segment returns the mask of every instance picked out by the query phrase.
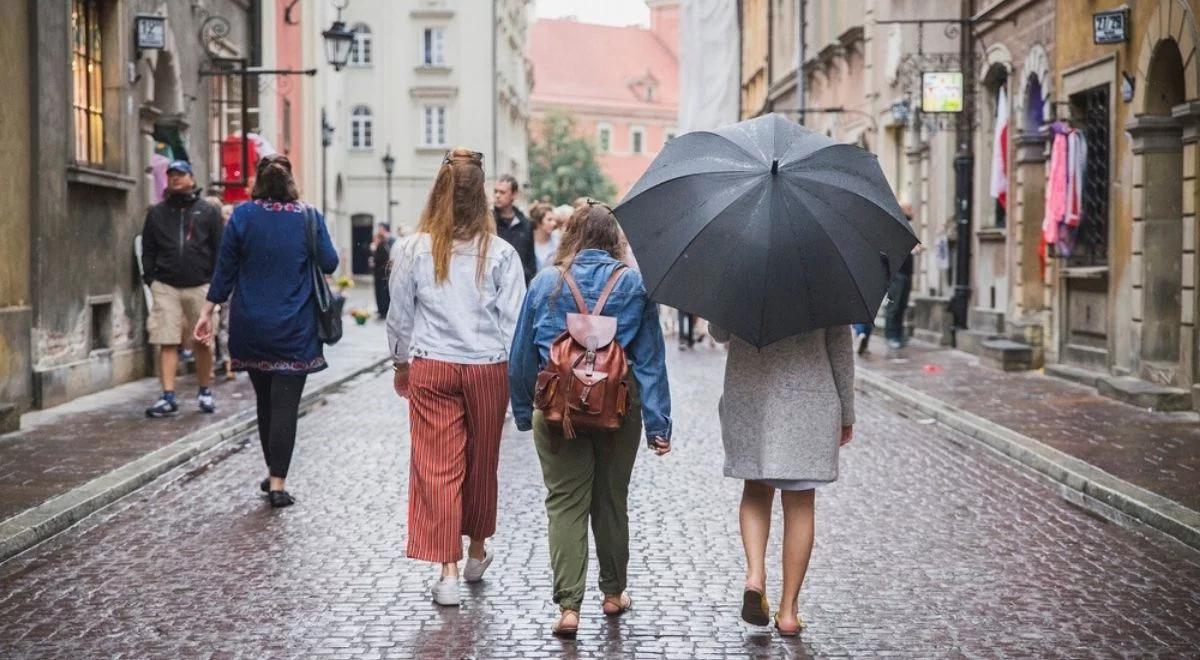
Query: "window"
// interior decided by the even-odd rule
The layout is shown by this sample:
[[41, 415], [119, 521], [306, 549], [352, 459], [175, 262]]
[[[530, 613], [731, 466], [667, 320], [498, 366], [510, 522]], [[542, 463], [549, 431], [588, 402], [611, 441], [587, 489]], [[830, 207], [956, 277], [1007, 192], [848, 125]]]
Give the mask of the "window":
[[444, 147], [447, 143], [446, 116], [446, 106], [426, 106], [423, 113], [422, 128], [422, 147]]
[[351, 47], [348, 63], [354, 66], [370, 66], [372, 62], [372, 36], [370, 28], [366, 25], [361, 23], [354, 26], [352, 30], [354, 36], [354, 40]]
[[435, 28], [426, 28], [423, 33], [422, 46], [421, 61], [424, 66], [445, 66], [444, 47], [444, 43], [445, 29], [440, 27]]
[[73, 96], [72, 100], [76, 162], [97, 165], [103, 164], [104, 146], [103, 134], [104, 130], [102, 63], [101, 55], [102, 51], [99, 0], [73, 0], [72, 13], [72, 56]]
[[598, 149], [600, 153], [610, 153], [612, 149], [612, 126], [608, 124], [598, 124]]
[[635, 154], [644, 154], [645, 129], [642, 127], [633, 127], [631, 130], [631, 151]]
[[366, 106], [360, 105], [353, 108], [350, 126], [350, 146], [354, 149], [371, 149], [373, 145], [373, 124], [372, 111]]

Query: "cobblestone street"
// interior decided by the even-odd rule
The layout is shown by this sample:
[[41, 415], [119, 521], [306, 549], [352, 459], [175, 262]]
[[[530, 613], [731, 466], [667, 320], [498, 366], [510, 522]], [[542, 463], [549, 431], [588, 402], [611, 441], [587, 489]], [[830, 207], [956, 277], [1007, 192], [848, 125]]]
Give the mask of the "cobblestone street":
[[[416, 658], [942, 656], [1100, 657], [1194, 655], [1200, 642], [1200, 555], [1178, 544], [1108, 523], [1065, 504], [1054, 487], [988, 455], [946, 429], [899, 415], [879, 400], [860, 394], [857, 438], [842, 455], [842, 480], [818, 494], [817, 546], [800, 602], [809, 629], [796, 641], [741, 625], [738, 616], [743, 575], [736, 512], [741, 483], [721, 477], [722, 454], [716, 414], [723, 353], [707, 348], [671, 356], [677, 435], [676, 451], [662, 460], [642, 452], [631, 488], [633, 612], [617, 622], [603, 618], [593, 580], [578, 642], [558, 642], [547, 634], [552, 617], [541, 476], [530, 440], [510, 430], [501, 462], [500, 535], [491, 543], [498, 556], [484, 583], [468, 590], [461, 610], [437, 609], [426, 595], [433, 567], [404, 559], [408, 423], [386, 375], [359, 378], [303, 419], [290, 487], [300, 504], [273, 512], [256, 489], [263, 470], [256, 440], [171, 474], [41, 547], [0, 567], [0, 657], [412, 657]], [[779, 600], [778, 572], [767, 587], [773, 605]], [[778, 527], [770, 551], [778, 558]]]

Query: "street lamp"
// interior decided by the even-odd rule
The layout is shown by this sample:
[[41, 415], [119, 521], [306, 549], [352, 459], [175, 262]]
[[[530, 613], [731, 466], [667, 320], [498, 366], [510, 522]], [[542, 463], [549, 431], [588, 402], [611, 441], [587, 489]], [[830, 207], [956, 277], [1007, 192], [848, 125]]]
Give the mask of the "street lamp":
[[392, 229], [392, 208], [394, 204], [392, 200], [392, 176], [394, 172], [395, 160], [391, 153], [389, 143], [386, 153], [381, 159], [386, 175], [387, 207], [387, 211], [386, 215], [389, 230]]
[[330, 28], [322, 32], [328, 63], [333, 67], [335, 71], [339, 71], [346, 66], [355, 37], [354, 33], [347, 29], [341, 15], [342, 11], [346, 6], [348, 0], [343, 1], [334, 5], [338, 12], [337, 17]]

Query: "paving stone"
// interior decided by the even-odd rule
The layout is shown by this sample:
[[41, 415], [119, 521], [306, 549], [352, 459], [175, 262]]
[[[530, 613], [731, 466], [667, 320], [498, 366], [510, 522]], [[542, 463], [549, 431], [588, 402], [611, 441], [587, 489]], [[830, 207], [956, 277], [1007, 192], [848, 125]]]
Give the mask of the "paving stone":
[[[81, 524], [35, 554], [0, 565], [0, 658], [95, 657], [476, 658], [638, 658], [1187, 656], [1200, 644], [1200, 553], [1170, 541], [1106, 523], [1062, 502], [1054, 487], [951, 437], [952, 431], [907, 420], [868, 395], [860, 397], [857, 438], [842, 454], [841, 480], [817, 494], [817, 544], [800, 606], [809, 629], [791, 641], [739, 622], [742, 558], [736, 510], [741, 483], [721, 477], [722, 454], [715, 410], [721, 384], [722, 352], [705, 349], [671, 356], [678, 435], [675, 452], [662, 460], [643, 451], [632, 478], [631, 592], [636, 608], [619, 620], [601, 615], [593, 561], [579, 640], [560, 642], [547, 634], [553, 616], [540, 469], [528, 436], [509, 430], [502, 448], [499, 535], [491, 544], [498, 557], [482, 584], [466, 587], [462, 609], [441, 609], [429, 602], [426, 588], [437, 569], [404, 557], [408, 453], [406, 414], [384, 374], [340, 393], [300, 422], [300, 440], [289, 486], [300, 501], [290, 509], [271, 511], [256, 490], [263, 468], [255, 439], [208, 466], [189, 466]], [[769, 597], [777, 604], [780, 519], [777, 511], [770, 550]]]

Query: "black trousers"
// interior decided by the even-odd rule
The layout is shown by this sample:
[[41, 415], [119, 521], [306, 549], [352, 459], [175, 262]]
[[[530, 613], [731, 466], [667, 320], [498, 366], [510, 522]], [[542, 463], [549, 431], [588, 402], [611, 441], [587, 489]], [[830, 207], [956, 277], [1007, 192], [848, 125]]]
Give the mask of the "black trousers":
[[901, 272], [896, 274], [889, 284], [887, 306], [885, 310], [885, 337], [889, 340], [904, 342], [906, 338], [904, 324], [910, 296], [912, 283], [912, 276]]
[[298, 410], [307, 375], [286, 375], [250, 369], [249, 374], [256, 396], [258, 429], [264, 457], [271, 477], [286, 478], [293, 453], [297, 426]]
[[374, 284], [375, 298], [377, 303], [378, 313], [380, 318], [386, 318], [390, 307], [390, 297], [389, 282], [387, 277], [375, 277]]

